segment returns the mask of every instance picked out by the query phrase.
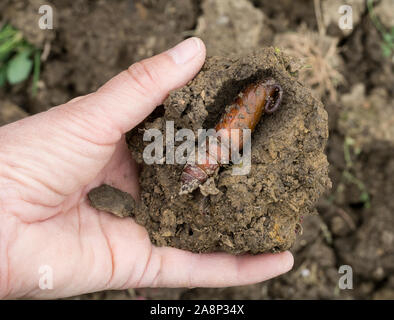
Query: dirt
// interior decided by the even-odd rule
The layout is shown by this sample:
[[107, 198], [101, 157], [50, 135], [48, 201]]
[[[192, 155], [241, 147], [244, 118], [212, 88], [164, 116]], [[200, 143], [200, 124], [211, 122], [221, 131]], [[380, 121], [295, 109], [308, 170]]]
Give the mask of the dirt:
[[135, 201], [131, 195], [127, 193], [108, 185], [104, 184], [89, 191], [88, 196], [91, 205], [98, 210], [106, 211], [111, 213], [121, 218], [129, 216], [133, 214], [136, 205]]
[[274, 45], [293, 57], [300, 60], [298, 75], [298, 79], [312, 89], [312, 94], [319, 100], [327, 96], [330, 102], [336, 102], [337, 98], [337, 85], [344, 83], [344, 78], [340, 71], [343, 67], [343, 61], [337, 50], [337, 45], [338, 39], [327, 35], [322, 35], [317, 32], [310, 31], [303, 26], [296, 31], [286, 32], [278, 34], [273, 38]]
[[[387, 92], [382, 88], [373, 89], [370, 95], [366, 96], [364, 86], [361, 84], [354, 86], [349, 94], [342, 97], [344, 107], [340, 114], [339, 127], [340, 132], [350, 141], [351, 162], [348, 166], [349, 173], [355, 176], [353, 180], [347, 181], [346, 198], [352, 201], [354, 206], [362, 200], [362, 194], [367, 190], [371, 203], [362, 209], [359, 229], [350, 237], [341, 237], [335, 243], [341, 258], [347, 263], [354, 266], [362, 277], [371, 277], [375, 280], [380, 281], [388, 277], [394, 270], [393, 248], [394, 242], [394, 220], [392, 216], [394, 207], [392, 196], [394, 189], [392, 178], [394, 174], [394, 107], [393, 100], [388, 98]], [[354, 183], [355, 179], [361, 182], [364, 186]], [[349, 181], [353, 183], [353, 190], [347, 190], [351, 188]]]
[[[266, 23], [266, 18], [263, 12], [255, 9], [249, 0], [233, 0], [223, 1], [207, 0], [202, 2], [201, 6], [203, 14], [199, 17], [195, 32], [195, 35], [201, 38], [207, 46], [207, 55], [218, 55], [222, 56], [231, 53], [247, 53], [264, 43], [274, 35]], [[231, 41], [226, 40], [231, 39]]]
[[[96, 90], [109, 79], [127, 67], [132, 62], [158, 53], [179, 42], [192, 30], [196, 23], [197, 4], [191, 0], [177, 1], [158, 0], [154, 1], [113, 1], [110, 6], [106, 1], [92, 1], [78, 0], [68, 3], [61, 0], [50, 1], [54, 9], [54, 26], [56, 33], [53, 40], [53, 31], [42, 30], [36, 27], [38, 20], [38, 10], [40, 1], [31, 2], [26, 0], [9, 1], [3, 14], [5, 19], [22, 30], [28, 39], [43, 48], [50, 51], [48, 59], [44, 61], [40, 84], [41, 89], [36, 97], [32, 98], [23, 94], [17, 99], [16, 103], [32, 113], [44, 111], [55, 105], [64, 103], [74, 97]], [[23, 88], [15, 88], [16, 93], [23, 92]]]
[[19, 120], [29, 115], [22, 109], [18, 106], [7, 100], [2, 100], [4, 101], [0, 101], [0, 126]]
[[[181, 299], [227, 298], [232, 299], [318, 298], [337, 299], [394, 299], [393, 252], [393, 161], [394, 155], [392, 133], [394, 70], [393, 57], [384, 57], [381, 48], [383, 37], [372, 21], [364, 1], [348, 0], [340, 3], [353, 5], [353, 30], [340, 30], [337, 26], [338, 14], [337, 1], [245, 0], [236, 1], [152, 0], [107, 2], [76, 0], [71, 5], [59, 0], [49, 1], [55, 8], [55, 30], [45, 32], [31, 26], [37, 21], [38, 1], [19, 0], [0, 2], [0, 21], [7, 20], [22, 30], [27, 38], [44, 50], [38, 96], [29, 95], [31, 82], [0, 90], [0, 124], [6, 123], [65, 102], [76, 96], [94, 91], [112, 76], [133, 62], [162, 51], [188, 36], [200, 35], [206, 43], [209, 54], [226, 57], [210, 64], [224, 67], [213, 78], [219, 82], [205, 83], [205, 70], [193, 86], [194, 91], [182, 90], [170, 96], [170, 102], [180, 96], [195, 102], [176, 121], [192, 128], [199, 125], [212, 126], [220, 115], [214, 112], [225, 105], [247, 82], [256, 79], [257, 67], [233, 75], [236, 81], [225, 82], [235, 64], [234, 53], [246, 59], [264, 46], [271, 46], [293, 55], [297, 52], [316, 62], [292, 63], [285, 73], [278, 64], [273, 69], [284, 85], [297, 71], [302, 84], [312, 87], [311, 94], [323, 102], [328, 114], [329, 136], [326, 152], [330, 164], [329, 173], [333, 186], [330, 192], [320, 198], [317, 207], [318, 215], [304, 216], [297, 230], [299, 235], [295, 238], [294, 223], [301, 215], [289, 212], [286, 199], [279, 203], [287, 213], [276, 215], [278, 207], [271, 202], [267, 190], [284, 190], [274, 183], [261, 187], [251, 182], [255, 176], [243, 178], [227, 176], [228, 168], [222, 168], [209, 187], [217, 187], [220, 193], [209, 198], [226, 208], [226, 212], [212, 208], [217, 217], [232, 217], [244, 207], [250, 208], [252, 202], [268, 203], [266, 208], [246, 213], [249, 217], [264, 214], [271, 223], [275, 218], [290, 229], [287, 242], [295, 256], [295, 266], [289, 274], [255, 285], [229, 288], [163, 289], [145, 289], [98, 293], [77, 297], [81, 299]], [[302, 100], [303, 110], [293, 110], [291, 102], [300, 98], [297, 90], [290, 90], [279, 113], [264, 117], [253, 138], [253, 150], [259, 151], [253, 173], [259, 174], [260, 180], [269, 181], [263, 174], [269, 164], [287, 169], [300, 164], [285, 165], [286, 158], [272, 159], [270, 151], [278, 149], [268, 141], [280, 137], [289, 127], [282, 122], [285, 115], [296, 115], [305, 120], [308, 103]], [[140, 222], [151, 226], [157, 243], [164, 244], [175, 241], [173, 226], [178, 225], [179, 213], [186, 204], [193, 204], [191, 210], [197, 210], [196, 201], [187, 199], [162, 210], [162, 215], [138, 215]], [[164, 189], [175, 196], [179, 185], [169, 186], [166, 179], [179, 183], [180, 166], [160, 170], [161, 175], [153, 176], [160, 169], [154, 166], [143, 169], [146, 187], [164, 202]], [[180, 225], [182, 245], [193, 246], [184, 239], [193, 238], [196, 242], [202, 222], [189, 215], [187, 221]], [[392, 0], [376, 1], [375, 13], [386, 28], [392, 27]], [[340, 290], [338, 268], [345, 263], [353, 268], [354, 290]], [[283, 195], [294, 196], [295, 181], [281, 180], [289, 174], [285, 171], [271, 179], [294, 188], [274, 195], [279, 200]], [[162, 128], [161, 119], [170, 118], [168, 103], [158, 109], [148, 121]], [[289, 34], [309, 42], [299, 51]], [[206, 85], [214, 95], [201, 98], [201, 85]], [[308, 155], [292, 145], [293, 151], [308, 162]], [[147, 205], [159, 207], [159, 203], [146, 194]], [[321, 3], [321, 21], [317, 17], [315, 3]], [[286, 89], [303, 87], [295, 81]], [[170, 238], [163, 237], [164, 228], [169, 228]], [[284, 146], [292, 137], [286, 136], [280, 145]], [[327, 83], [332, 85], [336, 96], [331, 95]], [[305, 146], [318, 146], [312, 142], [303, 140]], [[324, 78], [314, 86], [309, 80]], [[236, 192], [243, 191], [246, 196], [237, 198]], [[262, 250], [261, 242], [250, 241]], [[318, 70], [330, 70], [329, 77]], [[222, 65], [229, 60], [230, 71]], [[337, 74], [343, 75], [343, 81], [337, 81]], [[309, 94], [305, 94], [305, 101], [312, 101]], [[310, 194], [317, 197], [317, 187]], [[269, 238], [262, 232], [265, 244]], [[245, 221], [241, 219], [236, 225], [241, 226]], [[295, 155], [284, 153], [292, 160]], [[236, 185], [236, 190], [231, 191], [230, 185]], [[226, 89], [230, 95], [224, 100]], [[189, 236], [189, 226], [194, 234]]]
[[387, 91], [383, 88], [376, 88], [371, 91], [369, 95], [366, 95], [365, 85], [360, 83], [353, 86], [348, 94], [342, 95], [341, 99], [342, 109], [340, 112], [338, 122], [338, 130], [345, 136], [352, 140], [352, 147], [360, 152], [363, 150], [368, 151], [372, 149], [377, 149], [377, 144], [381, 144], [385, 146], [390, 145], [394, 145], [394, 104]]
[[[310, 90], [304, 87], [287, 71], [290, 67], [288, 57], [268, 47], [253, 54], [229, 57], [213, 57], [208, 59], [199, 74], [186, 86], [171, 93], [164, 105], [165, 116], [153, 119], [132, 132], [129, 141], [130, 147], [142, 167], [140, 178], [143, 207], [135, 212], [136, 221], [147, 227], [154, 245], [173, 246], [195, 252], [224, 251], [237, 254], [249, 252], [258, 253], [269, 251], [282, 251], [291, 247], [295, 239], [301, 216], [313, 214], [315, 201], [331, 186], [327, 174], [328, 163], [323, 152], [328, 135], [327, 114], [320, 102], [312, 98]], [[217, 192], [206, 197], [199, 190], [189, 195], [179, 195], [181, 173], [184, 165], [147, 165], [141, 159], [144, 147], [150, 142], [143, 144], [141, 132], [153, 126], [165, 133], [167, 121], [174, 121], [175, 129], [190, 128], [197, 134], [199, 128], [213, 128], [226, 109], [245, 86], [268, 77], [274, 78], [284, 89], [284, 97], [280, 109], [272, 115], [264, 117], [253, 134], [252, 147], [252, 164], [250, 173], [246, 175], [233, 175], [231, 166], [221, 168], [214, 182]]]
[[361, 82], [365, 85], [368, 92], [375, 87], [383, 88], [387, 90], [391, 96], [393, 95], [394, 73], [394, 65], [392, 57], [385, 58], [382, 54], [382, 36], [372, 22], [369, 15], [365, 14], [360, 22], [355, 28], [351, 36], [343, 39], [342, 54], [345, 62], [348, 85], [351, 86]]

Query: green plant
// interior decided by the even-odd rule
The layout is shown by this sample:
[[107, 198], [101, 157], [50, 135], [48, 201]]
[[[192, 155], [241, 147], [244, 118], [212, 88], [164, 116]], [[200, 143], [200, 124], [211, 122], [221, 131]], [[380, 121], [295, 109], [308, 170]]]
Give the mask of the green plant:
[[374, 12], [373, 7], [374, 0], [369, 0], [367, 1], [368, 13], [370, 18], [374, 25], [381, 35], [382, 37], [382, 42], [381, 46], [382, 48], [382, 52], [385, 57], [391, 57], [394, 52], [394, 26], [392, 26], [388, 31], [387, 29], [379, 20], [377, 16], [376, 16]]
[[363, 204], [364, 208], [371, 208], [371, 202], [370, 195], [367, 188], [365, 184], [352, 173], [354, 170], [352, 158], [352, 154], [357, 155], [361, 154], [361, 149], [355, 146], [355, 142], [353, 138], [347, 136], [344, 140], [343, 147], [343, 151], [345, 163], [345, 167], [342, 172], [340, 180], [336, 189], [328, 198], [328, 202], [334, 202], [336, 198], [339, 194], [343, 193], [349, 184], [356, 186], [360, 193], [359, 199]]
[[343, 145], [344, 151], [344, 155], [346, 166], [345, 170], [342, 173], [342, 178], [349, 183], [355, 185], [359, 189], [360, 193], [360, 200], [364, 205], [365, 208], [370, 208], [371, 204], [370, 203], [370, 198], [368, 190], [364, 183], [359, 179], [354, 176], [351, 172], [353, 166], [353, 162], [351, 159], [351, 147], [356, 155], [360, 154], [361, 150], [357, 148], [354, 148], [354, 140], [350, 137], [346, 137]]
[[33, 75], [33, 85], [32, 89], [34, 94], [36, 93], [38, 80], [39, 80], [40, 64], [40, 51], [24, 39], [22, 33], [6, 23], [0, 30], [0, 87], [5, 85], [6, 82], [12, 85], [25, 81], [30, 75], [34, 67]]

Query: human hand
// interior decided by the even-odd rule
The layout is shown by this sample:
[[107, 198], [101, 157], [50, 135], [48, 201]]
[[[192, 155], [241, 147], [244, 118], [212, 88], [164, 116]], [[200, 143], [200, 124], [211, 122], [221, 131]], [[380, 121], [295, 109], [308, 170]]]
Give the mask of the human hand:
[[[96, 92], [76, 99], [43, 113], [32, 116], [0, 128], [0, 297], [7, 298], [19, 297], [48, 298], [63, 297], [102, 290], [144, 287], [218, 287], [251, 284], [271, 278], [292, 269], [293, 257], [289, 252], [275, 254], [232, 256], [224, 253], [196, 254], [173, 248], [152, 246], [146, 230], [131, 218], [120, 219], [110, 214], [98, 211], [89, 206], [86, 195], [94, 187], [106, 183], [130, 193], [136, 199], [139, 195], [136, 165], [130, 157], [123, 135], [146, 118], [165, 98], [170, 91], [186, 84], [200, 70], [205, 58], [205, 47], [201, 40], [192, 38], [159, 55], [135, 64], [108, 82]], [[43, 265], [49, 265], [53, 271], [53, 290], [43, 290], [39, 288], [39, 268]]]

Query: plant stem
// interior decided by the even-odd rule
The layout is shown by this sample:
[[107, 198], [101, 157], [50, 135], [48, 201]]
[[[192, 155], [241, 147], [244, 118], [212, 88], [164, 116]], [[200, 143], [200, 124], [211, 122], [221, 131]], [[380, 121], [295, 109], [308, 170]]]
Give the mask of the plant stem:
[[40, 50], [36, 50], [34, 54], [34, 65], [33, 76], [32, 93], [33, 97], [36, 96], [37, 93], [38, 83], [40, 76], [40, 71], [41, 61], [40, 59], [41, 55]]

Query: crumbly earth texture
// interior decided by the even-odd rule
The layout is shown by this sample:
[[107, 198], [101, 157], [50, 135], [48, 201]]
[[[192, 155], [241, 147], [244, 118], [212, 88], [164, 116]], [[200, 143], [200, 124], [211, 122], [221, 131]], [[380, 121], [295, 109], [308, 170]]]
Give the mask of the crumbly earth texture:
[[[127, 140], [134, 156], [141, 165], [140, 181], [141, 189], [141, 205], [135, 208], [134, 216], [137, 222], [146, 227], [154, 244], [161, 246], [170, 246], [197, 252], [207, 252], [224, 251], [234, 254], [284, 251], [291, 247], [300, 228], [300, 220], [305, 216], [315, 212], [314, 203], [331, 184], [327, 174], [328, 162], [323, 151], [328, 137], [327, 114], [322, 104], [311, 96], [310, 90], [302, 86], [288, 70], [292, 70], [291, 59], [271, 47], [245, 56], [219, 57], [208, 58], [200, 73], [186, 86], [171, 93], [165, 103], [141, 125], [129, 133]], [[190, 128], [196, 133], [199, 128], [213, 128], [223, 113], [243, 88], [250, 83], [271, 76], [278, 81], [284, 90], [282, 105], [274, 114], [263, 116], [252, 136], [252, 164], [250, 173], [242, 176], [232, 175], [232, 166], [222, 166], [208, 187], [202, 187], [205, 195], [211, 189], [217, 191], [205, 197], [199, 188], [189, 195], [179, 195], [182, 165], [159, 164], [147, 165], [142, 159], [143, 149], [151, 142], [142, 142], [143, 129], [156, 128], [165, 133], [166, 121], [174, 121], [175, 129]]]

